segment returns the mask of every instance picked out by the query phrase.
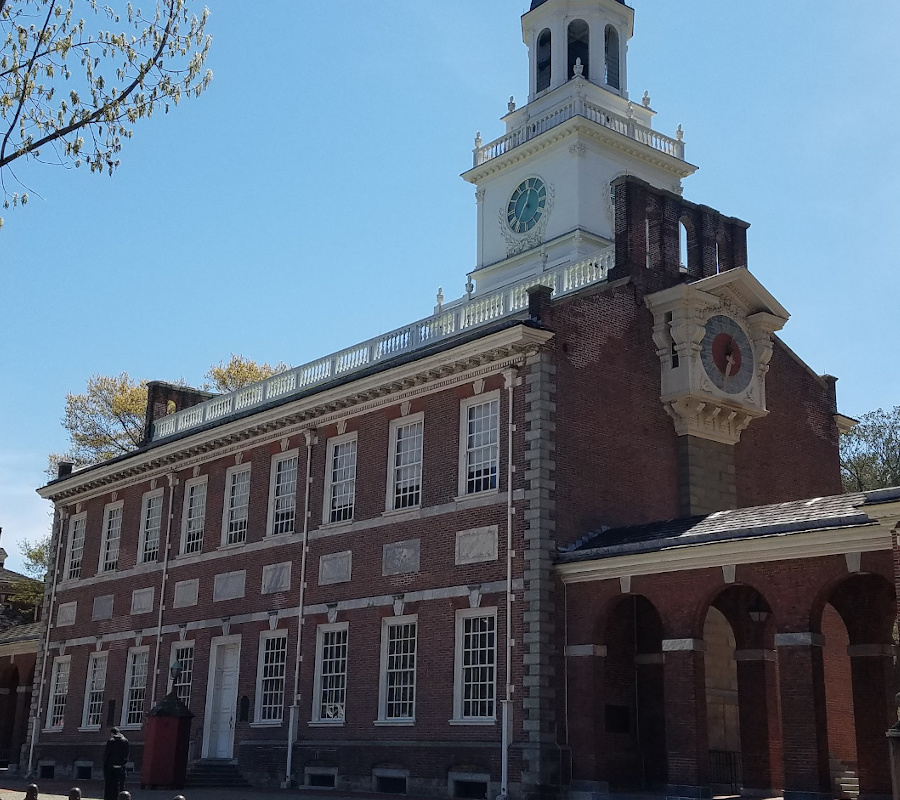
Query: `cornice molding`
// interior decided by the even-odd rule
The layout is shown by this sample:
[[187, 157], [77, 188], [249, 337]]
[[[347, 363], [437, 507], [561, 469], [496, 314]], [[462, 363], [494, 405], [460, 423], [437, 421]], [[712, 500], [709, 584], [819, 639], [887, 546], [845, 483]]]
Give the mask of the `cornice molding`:
[[825, 556], [844, 555], [849, 552], [869, 552], [891, 550], [891, 532], [880, 525], [874, 523], [867, 525], [826, 529], [788, 534], [769, 535], [709, 543], [679, 546], [645, 553], [603, 557], [587, 561], [558, 564], [556, 569], [564, 583], [571, 584], [701, 569], [720, 568], [724, 566], [817, 558]]
[[526, 358], [553, 337], [553, 332], [518, 325], [442, 352], [357, 379], [348, 384], [330, 389], [155, 447], [126, 460], [106, 465], [38, 490], [39, 495], [56, 503], [87, 500], [132, 485], [138, 476], [146, 481], [298, 434], [307, 429], [324, 427], [343, 419], [364, 414], [411, 399], [436, 392], [523, 364]]

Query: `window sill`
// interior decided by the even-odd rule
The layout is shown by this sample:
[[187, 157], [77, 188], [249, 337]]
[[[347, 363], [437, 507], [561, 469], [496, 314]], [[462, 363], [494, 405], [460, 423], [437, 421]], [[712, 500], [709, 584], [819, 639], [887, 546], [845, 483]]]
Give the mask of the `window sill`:
[[420, 505], [399, 509], [392, 509], [384, 511], [381, 516], [385, 518], [400, 519], [407, 517], [410, 519], [415, 519], [420, 517], [422, 508], [421, 503]]
[[138, 731], [142, 729], [142, 724], [131, 724], [129, 725], [119, 725], [119, 730], [126, 731], [124, 730], [134, 731]]
[[416, 723], [415, 719], [394, 720], [381, 719], [373, 721], [376, 727], [413, 727]]
[[451, 726], [474, 726], [487, 727], [496, 726], [496, 719], [490, 718], [492, 719], [452, 719], [448, 721]]
[[464, 503], [468, 501], [476, 500], [482, 498], [495, 496], [499, 494], [499, 488], [495, 488], [493, 489], [486, 490], [479, 492], [475, 492], [467, 494], [462, 494], [454, 498], [455, 503]]
[[352, 526], [354, 520], [352, 519], [335, 522], [324, 521], [320, 527], [320, 529], [325, 530], [331, 530], [343, 528]]
[[97, 725], [98, 726], [84, 726], [77, 729], [80, 732], [97, 732], [101, 730], [101, 726]]
[[62, 733], [65, 729], [61, 727], [50, 728], [44, 727], [46, 728], [42, 728], [42, 733]]
[[308, 722], [308, 727], [343, 727], [345, 724], [345, 720], [335, 720], [331, 721], [327, 720], [316, 720]]
[[271, 721], [259, 721], [251, 722], [250, 725], [251, 728], [278, 728], [283, 727], [285, 721], [281, 720], [273, 720]]
[[218, 549], [219, 551], [226, 550], [237, 550], [243, 548], [247, 544], [246, 539], [245, 541], [228, 544], [224, 544], [220, 545]]

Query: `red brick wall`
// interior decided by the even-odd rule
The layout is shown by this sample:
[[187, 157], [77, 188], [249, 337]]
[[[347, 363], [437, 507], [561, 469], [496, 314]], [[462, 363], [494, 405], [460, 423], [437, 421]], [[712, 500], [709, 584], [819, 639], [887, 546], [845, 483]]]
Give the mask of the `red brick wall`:
[[849, 642], [847, 630], [837, 611], [830, 605], [826, 605], [822, 619], [822, 632], [825, 637], [824, 660], [829, 752], [850, 769], [855, 769], [856, 761], [856, 740], [850, 658], [847, 653]]

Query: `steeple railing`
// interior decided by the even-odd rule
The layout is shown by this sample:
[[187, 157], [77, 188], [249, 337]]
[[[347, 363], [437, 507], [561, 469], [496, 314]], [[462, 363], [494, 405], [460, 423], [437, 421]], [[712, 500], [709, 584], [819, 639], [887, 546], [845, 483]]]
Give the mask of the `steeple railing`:
[[559, 266], [542, 274], [483, 295], [467, 296], [458, 302], [442, 307], [433, 315], [322, 358], [286, 371], [261, 382], [211, 399], [203, 403], [158, 419], [153, 423], [152, 442], [190, 431], [207, 424], [224, 421], [231, 417], [328, 384], [332, 381], [357, 374], [400, 355], [411, 353], [469, 330], [473, 330], [528, 310], [528, 289], [538, 285], [549, 286], [556, 298], [605, 281], [614, 265], [614, 248], [609, 247], [576, 264]]
[[526, 122], [507, 134], [489, 143], [477, 146], [474, 150], [473, 166], [478, 167], [579, 116], [589, 120], [658, 151], [683, 161], [685, 157], [684, 143], [680, 129], [675, 138], [664, 135], [644, 125], [631, 116], [618, 114], [576, 96], [538, 118]]

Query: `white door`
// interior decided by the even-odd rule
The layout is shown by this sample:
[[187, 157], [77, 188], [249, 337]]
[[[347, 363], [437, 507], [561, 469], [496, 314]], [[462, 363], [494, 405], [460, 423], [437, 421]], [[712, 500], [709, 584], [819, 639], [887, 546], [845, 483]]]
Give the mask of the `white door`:
[[216, 649], [212, 698], [208, 698], [212, 706], [210, 717], [208, 758], [231, 759], [233, 755], [234, 733], [235, 728], [239, 666], [239, 644], [234, 643], [219, 645]]

